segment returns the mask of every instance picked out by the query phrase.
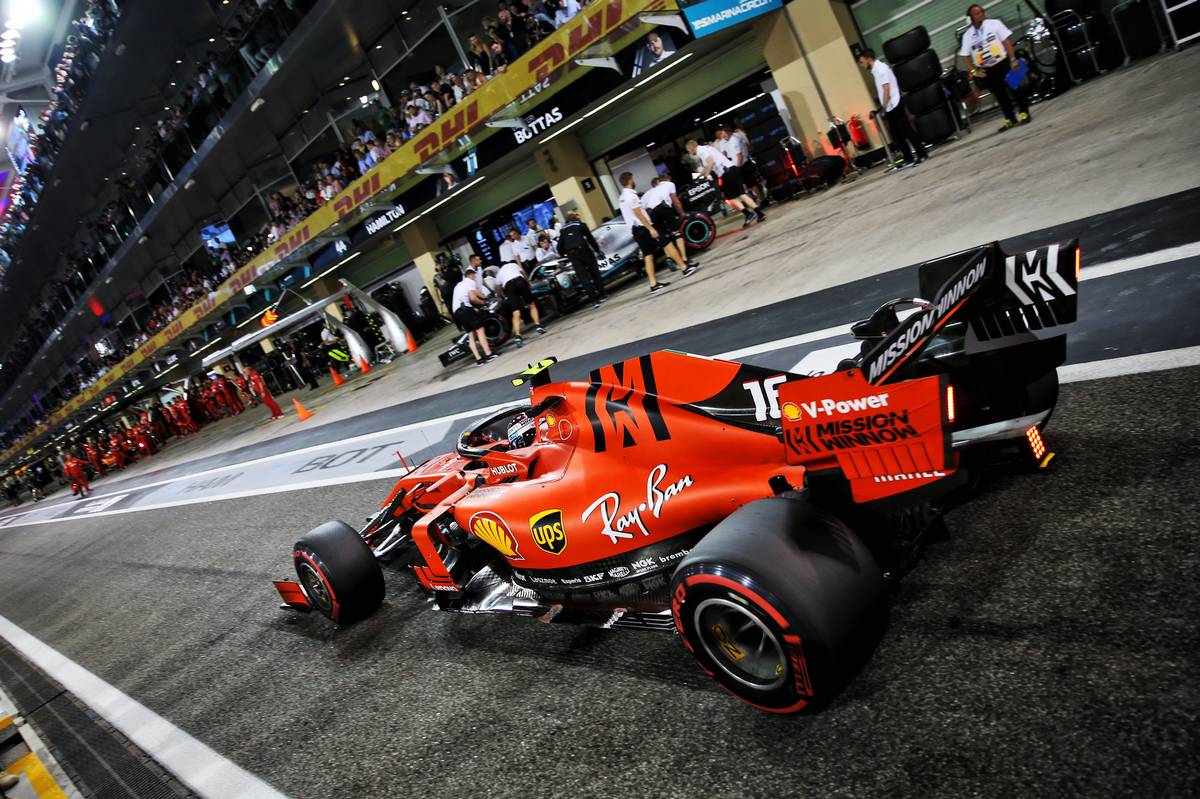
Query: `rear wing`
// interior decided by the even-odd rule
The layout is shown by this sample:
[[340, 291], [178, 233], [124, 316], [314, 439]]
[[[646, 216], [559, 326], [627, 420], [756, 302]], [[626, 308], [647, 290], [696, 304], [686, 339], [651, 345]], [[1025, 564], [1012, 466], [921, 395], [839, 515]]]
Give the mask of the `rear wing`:
[[1055, 328], [1076, 321], [1077, 293], [1081, 254], [1077, 239], [1012, 254], [1006, 253], [997, 242], [922, 263], [919, 273], [920, 291], [931, 305], [911, 315], [862, 358], [862, 369], [868, 382], [877, 386], [891, 379], [902, 366], [920, 352], [936, 332], [954, 318], [969, 322], [975, 339], [1005, 345], [1004, 339], [1058, 334]]
[[952, 414], [946, 376], [932, 376], [875, 387], [867, 381], [861, 371], [854, 369], [786, 383], [778, 388], [786, 462], [816, 470], [836, 468], [849, 480], [855, 501], [863, 502], [890, 496], [947, 476], [955, 471], [947, 418]]

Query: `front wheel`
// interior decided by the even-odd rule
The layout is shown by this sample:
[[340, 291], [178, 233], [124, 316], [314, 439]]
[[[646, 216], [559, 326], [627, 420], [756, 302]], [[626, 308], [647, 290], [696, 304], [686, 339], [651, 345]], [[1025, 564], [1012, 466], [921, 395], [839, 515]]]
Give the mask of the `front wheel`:
[[866, 546], [841, 520], [799, 499], [769, 498], [744, 506], [715, 527], [686, 557], [674, 575], [672, 609], [675, 624], [701, 668], [734, 696], [765, 711], [786, 714], [816, 709], [828, 703], [853, 676], [876, 643], [886, 620], [886, 591], [883, 576]]
[[384, 595], [384, 582], [381, 569], [370, 547], [354, 529], [339, 520], [325, 523], [306, 534], [294, 545], [293, 560], [299, 581], [311, 606], [336, 623], [343, 624], [355, 622], [372, 614], [381, 606]]

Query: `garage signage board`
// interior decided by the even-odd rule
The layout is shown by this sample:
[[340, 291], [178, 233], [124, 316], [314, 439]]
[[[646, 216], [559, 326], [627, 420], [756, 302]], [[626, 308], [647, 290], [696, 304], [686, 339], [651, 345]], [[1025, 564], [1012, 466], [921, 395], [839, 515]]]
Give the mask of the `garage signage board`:
[[704, 1], [685, 5], [682, 10], [696, 38], [711, 34], [766, 13], [782, 8], [784, 0], [702, 0]]

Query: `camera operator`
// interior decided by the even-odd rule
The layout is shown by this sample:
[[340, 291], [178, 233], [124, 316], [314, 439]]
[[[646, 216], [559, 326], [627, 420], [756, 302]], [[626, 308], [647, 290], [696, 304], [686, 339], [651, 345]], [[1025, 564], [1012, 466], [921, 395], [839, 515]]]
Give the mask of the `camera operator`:
[[643, 254], [645, 272], [649, 280], [651, 293], [657, 292], [670, 283], [657, 281], [655, 273], [655, 256], [662, 248], [660, 236], [646, 212], [636, 191], [634, 176], [631, 172], [623, 172], [619, 179], [622, 188], [619, 203], [623, 221], [631, 228], [634, 238]]
[[701, 145], [695, 140], [690, 140], [685, 144], [688, 153], [698, 158], [703, 166], [702, 175], [706, 178], [715, 173], [720, 182], [723, 195], [733, 207], [743, 212], [745, 219], [743, 227], [747, 227], [756, 221], [760, 222], [766, 219], [765, 215], [753, 200], [745, 192], [740, 170], [736, 164], [715, 147], [708, 145]]
[[681, 232], [682, 226], [682, 204], [678, 197], [675, 184], [666, 178], [657, 178], [652, 181], [651, 187], [641, 198], [643, 207], [648, 209], [650, 217], [660, 235], [661, 240], [668, 256], [683, 268], [682, 276], [687, 277], [699, 269], [699, 262], [687, 258], [686, 244]]
[[510, 261], [502, 265], [497, 276], [497, 280], [506, 303], [512, 310], [512, 326], [514, 338], [517, 347], [523, 347], [523, 339], [521, 333], [522, 315], [525, 310], [529, 310], [536, 331], [543, 336], [546, 332], [540, 321], [540, 312], [534, 299], [526, 270], [516, 263]]
[[606, 257], [588, 227], [581, 221], [580, 214], [576, 211], [572, 211], [567, 214], [567, 221], [560, 230], [558, 246], [561, 252], [570, 260], [583, 287], [591, 299], [595, 308], [608, 299], [597, 259]]
[[462, 280], [454, 287], [451, 306], [454, 319], [468, 335], [468, 344], [477, 364], [481, 365], [495, 359], [497, 355], [491, 352], [483, 327], [483, 321], [477, 308], [486, 305], [486, 299], [476, 281], [476, 268], [471, 264], [464, 272]]

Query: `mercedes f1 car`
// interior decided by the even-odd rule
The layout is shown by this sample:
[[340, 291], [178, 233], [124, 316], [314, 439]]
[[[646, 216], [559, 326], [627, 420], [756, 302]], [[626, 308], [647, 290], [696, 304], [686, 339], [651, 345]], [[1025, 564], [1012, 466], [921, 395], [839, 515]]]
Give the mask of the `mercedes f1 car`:
[[924, 263], [919, 269], [920, 297], [893, 299], [851, 330], [862, 342], [861, 353], [828, 375], [808, 376], [671, 351], [659, 351], [596, 369], [585, 381], [553, 382], [545, 360], [513, 382], [530, 385], [529, 401], [481, 420], [462, 432], [454, 452], [430, 459], [402, 477], [362, 530], [331, 521], [300, 537], [291, 554], [298, 579], [275, 583], [286, 607], [317, 610], [338, 624], [354, 622], [374, 613], [385, 597], [381, 563], [406, 565], [437, 608], [454, 612], [514, 615], [616, 628], [674, 630], [705, 672], [736, 697], [770, 712], [791, 713], [820, 708], [853, 677], [883, 633], [888, 585], [914, 566], [948, 503], [967, 497], [981, 469], [1045, 467], [1053, 456], [1041, 434], [1058, 400], [1057, 366], [1065, 359], [1064, 325], [1075, 320], [1079, 262], [1078, 243], [1065, 242], [1013, 255], [994, 243]]

